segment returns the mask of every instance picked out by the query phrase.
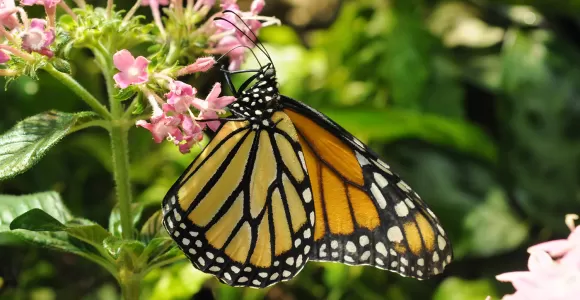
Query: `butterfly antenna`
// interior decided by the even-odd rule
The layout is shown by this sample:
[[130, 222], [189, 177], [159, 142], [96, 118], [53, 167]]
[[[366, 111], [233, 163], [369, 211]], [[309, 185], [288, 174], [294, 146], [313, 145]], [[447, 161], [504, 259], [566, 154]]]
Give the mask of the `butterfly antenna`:
[[222, 54], [216, 61], [217, 62], [224, 58], [226, 56], [231, 52], [239, 48], [245, 48], [249, 50], [252, 54], [256, 60], [256, 61], [262, 68], [262, 65], [259, 60], [253, 49], [248, 46], [244, 45], [239, 45], [235, 47], [234, 47], [226, 52], [227, 53]]
[[[231, 10], [224, 10], [223, 13], [230, 13], [236, 16], [238, 20], [240, 20], [252, 35], [255, 39], [250, 39], [254, 44], [257, 47], [267, 56], [270, 61], [271, 62], [272, 62], [270, 57], [265, 47], [261, 42], [258, 37], [255, 33], [249, 26], [241, 17], [240, 15], [235, 12]], [[244, 32], [241, 33], [243, 33], [247, 36]], [[242, 31], [239, 29], [238, 29], [238, 30]]]
[[[251, 37], [237, 26], [237, 25], [230, 21], [224, 18], [220, 17], [216, 17], [215, 20], [219, 20], [224, 21], [230, 24], [231, 25], [238, 31], [242, 34], [258, 48], [268, 59], [271, 63], [273, 63], [272, 62], [271, 58], [267, 52], [262, 44], [257, 44], [252, 37]], [[250, 30], [254, 36], [255, 38], [255, 34]], [[244, 24], [247, 26], [246, 22]]]

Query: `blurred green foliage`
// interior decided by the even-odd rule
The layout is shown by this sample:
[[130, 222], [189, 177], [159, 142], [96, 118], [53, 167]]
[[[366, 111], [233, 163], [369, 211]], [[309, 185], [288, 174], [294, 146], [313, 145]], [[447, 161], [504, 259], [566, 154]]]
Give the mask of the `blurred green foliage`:
[[[529, 6], [516, 6], [523, 1], [362, 0], [344, 1], [335, 21], [326, 29], [298, 30], [285, 26], [263, 29], [262, 36], [277, 67], [282, 92], [321, 110], [375, 149], [422, 196], [440, 218], [455, 248], [456, 259], [442, 276], [421, 282], [367, 267], [351, 267], [335, 264], [310, 263], [294, 280], [263, 290], [232, 288], [219, 283], [184, 262], [151, 272], [144, 280], [143, 298], [158, 299], [391, 299], [471, 300], [510, 293], [510, 287], [495, 281], [494, 274], [526, 268], [526, 247], [540, 241], [565, 236], [564, 214], [580, 212], [579, 186], [580, 166], [580, 67], [580, 26], [576, 16], [580, 9], [580, 1], [528, 1]], [[56, 190], [72, 213], [114, 228], [119, 225], [107, 218], [114, 208], [109, 146], [104, 130], [92, 129], [69, 135], [30, 171], [0, 183], [1, 194], [24, 194]], [[120, 297], [113, 278], [94, 264], [75, 256], [29, 248], [19, 241], [0, 235], [0, 299], [114, 299]], [[184, 156], [168, 143], [156, 145], [145, 130], [132, 130], [131, 143], [132, 178], [142, 218], [134, 221], [143, 224], [158, 207], [163, 195], [198, 151]], [[2, 108], [0, 127], [2, 133], [24, 118], [51, 109], [72, 113], [88, 109], [57, 81], [41, 73], [39, 82], [22, 77], [0, 93]], [[103, 97], [104, 84], [87, 52], [72, 52], [72, 73], [99, 98]], [[273, 14], [283, 15], [276, 1], [269, 1]], [[208, 82], [191, 82], [203, 91], [208, 89]]]

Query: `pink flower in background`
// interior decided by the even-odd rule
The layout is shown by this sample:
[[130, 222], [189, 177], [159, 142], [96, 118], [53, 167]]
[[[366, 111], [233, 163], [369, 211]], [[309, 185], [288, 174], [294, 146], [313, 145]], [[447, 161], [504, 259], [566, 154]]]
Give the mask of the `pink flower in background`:
[[550, 241], [533, 246], [528, 249], [530, 256], [528, 263], [528, 271], [511, 272], [498, 275], [496, 280], [507, 282], [511, 282], [516, 291], [514, 294], [504, 296], [503, 300], [567, 300], [578, 299], [580, 292], [580, 226], [575, 227], [574, 222], [578, 217], [577, 215], [567, 215], [566, 222], [572, 231], [567, 240], [562, 240]]
[[215, 0], [197, 0], [193, 8], [194, 11], [201, 11], [199, 10], [204, 9], [208, 10], [215, 5]]
[[8, 62], [10, 59], [10, 55], [7, 53], [1, 50], [0, 51], [0, 64], [2, 64]]
[[0, 0], [0, 26], [5, 26], [11, 30], [19, 25], [19, 21], [16, 15], [17, 9], [14, 0]]
[[[265, 6], [265, 0], [255, 0], [252, 2], [250, 12], [241, 12], [235, 0], [231, 0], [222, 2], [221, 7], [224, 11], [228, 10], [234, 12], [237, 16], [230, 12], [224, 12], [221, 16], [224, 20], [216, 20], [214, 23], [216, 30], [214, 37], [218, 37], [214, 49], [209, 50], [210, 53], [225, 54], [230, 58], [230, 64], [228, 68], [231, 71], [239, 69], [245, 58], [244, 52], [245, 48], [251, 48], [255, 47], [254, 42], [263, 24], [258, 20], [267, 20], [268, 18], [258, 16]], [[277, 23], [277, 19], [271, 18], [268, 24]]]
[[148, 74], [147, 69], [149, 62], [147, 59], [142, 56], [135, 58], [133, 56], [128, 50], [121, 50], [114, 54], [113, 59], [115, 66], [120, 72], [114, 75], [114, 79], [117, 84], [120, 88], [125, 88], [133, 84], [139, 84], [144, 83], [148, 81]]
[[223, 96], [219, 97], [221, 90], [221, 83], [216, 83], [208, 95], [205, 100], [195, 98], [192, 104], [197, 109], [201, 112], [199, 116], [200, 119], [213, 120], [215, 121], [201, 122], [206, 124], [211, 130], [216, 131], [219, 127], [221, 123], [215, 119], [219, 119], [217, 113], [223, 111], [224, 108], [231, 103], [237, 99], [232, 96]]
[[29, 6], [37, 4], [38, 5], [44, 5], [45, 7], [52, 8], [58, 5], [62, 0], [21, 0], [20, 3], [25, 6]]
[[141, 5], [143, 6], [156, 5], [160, 5], [164, 6], [169, 5], [169, 0], [142, 0]]
[[254, 0], [251, 5], [251, 7], [250, 11], [253, 15], [257, 15], [261, 13], [265, 5], [265, 1], [263, 0]]
[[42, 54], [48, 57], [52, 57], [54, 55], [52, 51], [48, 48], [50, 44], [54, 41], [55, 37], [54, 30], [51, 29], [49, 30], [46, 29], [46, 21], [41, 19], [32, 19], [30, 26], [27, 31], [26, 31], [21, 34], [22, 42], [22, 48], [30, 52], [34, 51]]
[[178, 76], [182, 76], [187, 74], [191, 74], [197, 72], [205, 72], [212, 68], [215, 64], [216, 62], [214, 58], [210, 56], [208, 57], [202, 57], [197, 59], [194, 63], [187, 66], [179, 70], [177, 74]]

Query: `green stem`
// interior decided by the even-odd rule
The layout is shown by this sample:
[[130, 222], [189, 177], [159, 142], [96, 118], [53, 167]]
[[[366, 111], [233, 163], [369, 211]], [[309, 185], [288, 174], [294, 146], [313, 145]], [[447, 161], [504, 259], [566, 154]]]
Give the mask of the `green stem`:
[[133, 236], [132, 215], [131, 208], [132, 198], [129, 171], [129, 157], [128, 136], [129, 124], [124, 118], [124, 111], [121, 102], [114, 98], [115, 93], [117, 92], [113, 78], [113, 71], [112, 56], [108, 50], [101, 43], [97, 43], [93, 49], [97, 61], [103, 72], [105, 78], [113, 122], [111, 122], [110, 133], [113, 161], [113, 166], [114, 178], [116, 185], [116, 192], [119, 205], [122, 233], [123, 239], [131, 239]]
[[170, 45], [167, 57], [165, 63], [165, 65], [170, 66], [174, 64], [179, 58], [180, 51], [179, 47], [176, 46], [175, 42], [171, 42]]
[[119, 205], [122, 233], [123, 239], [132, 239], [133, 235], [132, 216], [131, 207], [132, 197], [130, 184], [129, 171], [128, 135], [128, 127], [126, 122], [115, 120], [112, 124], [110, 134], [113, 158], [113, 164], [114, 178], [116, 185], [117, 198]]
[[67, 74], [59, 71], [54, 68], [51, 64], [47, 64], [43, 69], [52, 76], [66, 86], [71, 90], [93, 109], [93, 110], [106, 119], [111, 119], [111, 115], [105, 106], [102, 104], [90, 93], [73, 78]]
[[138, 300], [140, 293], [140, 283], [142, 278], [140, 274], [133, 273], [131, 270], [121, 269], [119, 273], [119, 284], [120, 284], [123, 296], [123, 299], [128, 300]]

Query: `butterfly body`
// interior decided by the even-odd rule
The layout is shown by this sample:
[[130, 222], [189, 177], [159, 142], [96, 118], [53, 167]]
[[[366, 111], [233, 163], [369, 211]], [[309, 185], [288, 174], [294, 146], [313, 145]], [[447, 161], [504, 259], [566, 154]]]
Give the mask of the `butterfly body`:
[[260, 67], [235, 93], [237, 100], [229, 106], [232, 117], [226, 118], [209, 144], [185, 171], [163, 199], [164, 226], [196, 268], [214, 275], [225, 284], [260, 288], [293, 278], [309, 260], [336, 262], [352, 265], [369, 265], [419, 279], [423, 279], [442, 272], [452, 258], [451, 245], [437, 218], [416, 193], [364, 144], [323, 114], [300, 102], [279, 94], [273, 64]]

